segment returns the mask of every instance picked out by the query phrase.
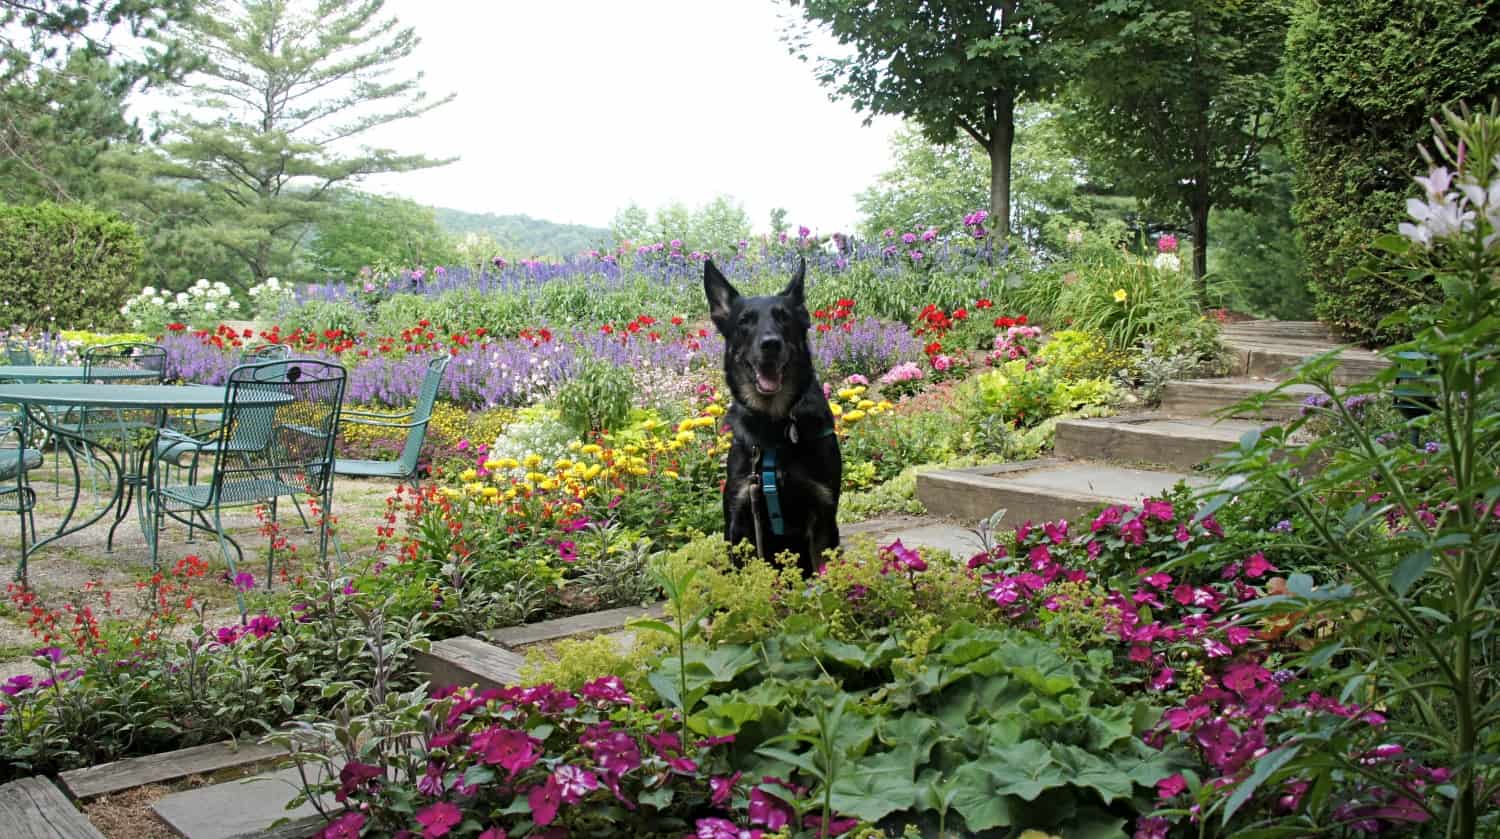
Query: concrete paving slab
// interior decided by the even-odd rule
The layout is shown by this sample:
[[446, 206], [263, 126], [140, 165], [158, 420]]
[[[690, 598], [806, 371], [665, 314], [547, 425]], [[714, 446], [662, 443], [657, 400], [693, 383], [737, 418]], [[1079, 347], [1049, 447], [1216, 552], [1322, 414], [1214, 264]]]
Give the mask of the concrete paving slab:
[[[295, 797], [300, 786], [298, 768], [290, 767], [250, 778], [169, 794], [152, 805], [152, 810], [176, 832], [187, 839], [261, 839], [310, 836], [321, 828], [325, 821], [310, 801], [290, 811], [285, 806]], [[329, 795], [321, 801], [328, 812], [336, 812], [340, 806]], [[273, 822], [286, 817], [290, 822], [280, 828], [272, 828]], [[313, 774], [321, 770], [309, 765], [305, 771]]]

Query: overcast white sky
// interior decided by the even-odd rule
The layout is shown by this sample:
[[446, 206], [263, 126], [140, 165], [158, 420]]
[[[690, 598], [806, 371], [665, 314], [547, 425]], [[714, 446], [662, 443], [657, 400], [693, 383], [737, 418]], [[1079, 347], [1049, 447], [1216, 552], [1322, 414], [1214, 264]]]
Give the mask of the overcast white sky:
[[426, 71], [426, 85], [433, 93], [457, 92], [457, 100], [417, 121], [387, 126], [366, 136], [372, 144], [462, 159], [442, 169], [368, 180], [366, 188], [475, 212], [524, 213], [553, 221], [606, 226], [616, 210], [632, 200], [649, 209], [677, 199], [695, 207], [722, 192], [741, 200], [757, 230], [766, 229], [771, 208], [785, 207], [790, 225], [806, 224], [826, 232], [850, 229], [857, 216], [853, 197], [889, 165], [887, 138], [898, 122], [885, 118], [868, 127], [846, 102], [832, 102], [813, 76], [813, 67], [789, 55], [779, 38], [778, 15], [793, 14], [777, 0], [392, 0], [386, 7], [423, 38], [412, 66]]

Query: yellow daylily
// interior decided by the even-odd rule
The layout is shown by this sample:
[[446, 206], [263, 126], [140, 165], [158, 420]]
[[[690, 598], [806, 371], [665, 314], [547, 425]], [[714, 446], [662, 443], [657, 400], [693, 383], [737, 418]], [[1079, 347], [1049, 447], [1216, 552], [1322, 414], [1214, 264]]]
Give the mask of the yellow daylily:
[[1123, 303], [1128, 299], [1128, 295], [1125, 289], [1119, 287], [1113, 294], [1114, 299], [1116, 302]]

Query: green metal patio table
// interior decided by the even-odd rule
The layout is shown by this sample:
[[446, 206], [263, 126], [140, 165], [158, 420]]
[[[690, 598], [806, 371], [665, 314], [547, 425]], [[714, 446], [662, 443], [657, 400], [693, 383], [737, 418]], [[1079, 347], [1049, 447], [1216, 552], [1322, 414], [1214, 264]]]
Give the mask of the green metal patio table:
[[152, 378], [159, 376], [158, 372], [140, 368], [129, 368], [95, 367], [85, 377], [85, 368], [80, 366], [35, 365], [0, 365], [0, 381], [15, 382], [68, 382], [88, 380], [111, 381], [127, 381], [131, 379]]
[[[24, 581], [27, 559], [41, 547], [100, 521], [113, 509], [115, 514], [107, 545], [111, 545], [114, 531], [135, 505], [147, 543], [156, 538], [155, 517], [148, 508], [146, 488], [151, 478], [156, 432], [165, 425], [168, 409], [222, 409], [228, 389], [222, 386], [102, 384], [77, 382], [0, 384], [0, 402], [18, 403], [25, 408], [20, 419], [22, 439], [29, 439], [29, 424], [36, 424], [50, 433], [69, 440], [67, 449], [74, 476], [74, 495], [55, 533], [22, 550], [17, 576]], [[81, 523], [72, 524], [80, 503], [82, 480], [73, 446], [97, 455], [108, 472], [114, 475], [112, 495], [106, 503]], [[58, 422], [51, 413], [60, 409], [94, 410], [113, 414], [121, 451], [104, 444], [102, 436], [80, 432], [80, 426]], [[268, 392], [254, 396], [273, 405], [291, 399], [280, 394]], [[144, 432], [142, 442], [130, 446], [132, 432]], [[96, 423], [97, 428], [109, 428], [110, 422]], [[125, 420], [126, 413], [142, 418]]]

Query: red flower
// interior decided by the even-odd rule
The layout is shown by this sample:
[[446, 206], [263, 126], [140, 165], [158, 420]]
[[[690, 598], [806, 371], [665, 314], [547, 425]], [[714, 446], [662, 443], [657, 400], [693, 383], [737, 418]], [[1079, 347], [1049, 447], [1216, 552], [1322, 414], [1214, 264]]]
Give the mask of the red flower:
[[967, 310], [963, 308], [959, 308], [953, 312], [952, 317], [955, 320], [962, 320], [966, 319], [968, 315]]
[[170, 331], [177, 332], [182, 331], [186, 329], [186, 325], [179, 322], [174, 322], [167, 325], [167, 327]]
[[684, 323], [683, 318], [677, 316], [673, 316], [670, 320], [671, 324], [675, 326], [680, 326]]
[[837, 301], [837, 305], [841, 308], [848, 309], [852, 309], [855, 305], [855, 300], [844, 298]]
[[934, 355], [942, 351], [942, 347], [940, 342], [935, 341], [928, 344], [924, 348], [924, 352], [928, 355]]
[[1028, 319], [1026, 315], [1021, 315], [1015, 321], [1016, 325], [1027, 325]]
[[980, 299], [975, 302], [975, 308], [983, 310], [991, 308], [993, 305], [992, 301], [988, 299]]
[[424, 318], [418, 321], [418, 325], [423, 329], [428, 328], [431, 324], [430, 320]]

